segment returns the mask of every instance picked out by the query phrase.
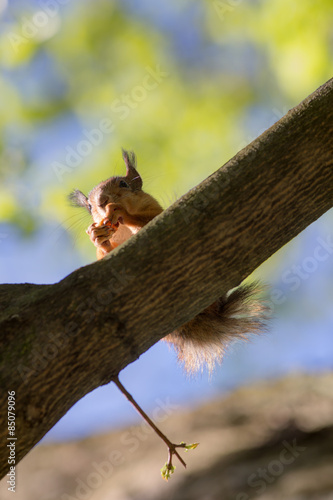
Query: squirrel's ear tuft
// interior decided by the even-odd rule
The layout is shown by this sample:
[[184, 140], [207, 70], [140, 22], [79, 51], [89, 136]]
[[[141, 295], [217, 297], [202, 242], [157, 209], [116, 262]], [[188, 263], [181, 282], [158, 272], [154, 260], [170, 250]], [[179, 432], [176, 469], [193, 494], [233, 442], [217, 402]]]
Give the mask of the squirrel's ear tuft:
[[77, 207], [81, 207], [86, 208], [90, 213], [90, 206], [88, 200], [88, 198], [79, 190], [77, 189], [75, 190], [69, 194], [68, 199], [71, 205]]
[[122, 148], [122, 153], [123, 157], [126, 167], [126, 178], [128, 181], [132, 190], [142, 190], [142, 180], [136, 168], [136, 157], [134, 151], [127, 151]]

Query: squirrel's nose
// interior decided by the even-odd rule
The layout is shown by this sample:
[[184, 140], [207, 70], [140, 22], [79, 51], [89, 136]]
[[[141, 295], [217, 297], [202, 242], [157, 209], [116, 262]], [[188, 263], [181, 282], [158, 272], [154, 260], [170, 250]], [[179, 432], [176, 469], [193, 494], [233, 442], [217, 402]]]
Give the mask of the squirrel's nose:
[[106, 216], [107, 217], [109, 217], [114, 213], [116, 204], [114, 203], [107, 203], [104, 208]]

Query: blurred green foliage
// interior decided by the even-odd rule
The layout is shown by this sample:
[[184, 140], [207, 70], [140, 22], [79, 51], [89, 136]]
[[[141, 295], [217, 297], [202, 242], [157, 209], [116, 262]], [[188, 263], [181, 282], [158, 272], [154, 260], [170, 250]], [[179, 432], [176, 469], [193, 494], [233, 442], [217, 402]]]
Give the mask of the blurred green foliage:
[[145, 9], [134, 2], [102, 0], [54, 0], [47, 2], [2, 2], [0, 40], [1, 67], [0, 86], [0, 171], [1, 181], [0, 218], [15, 224], [28, 233], [45, 220], [67, 221], [74, 215], [66, 200], [66, 194], [76, 186], [87, 192], [99, 181], [123, 170], [120, 148], [124, 147], [136, 151], [145, 188], [165, 206], [216, 170], [242, 147], [332, 76], [333, 5], [331, 0], [316, 2], [309, 0], [214, 1], [167, 3], [143, 2]]

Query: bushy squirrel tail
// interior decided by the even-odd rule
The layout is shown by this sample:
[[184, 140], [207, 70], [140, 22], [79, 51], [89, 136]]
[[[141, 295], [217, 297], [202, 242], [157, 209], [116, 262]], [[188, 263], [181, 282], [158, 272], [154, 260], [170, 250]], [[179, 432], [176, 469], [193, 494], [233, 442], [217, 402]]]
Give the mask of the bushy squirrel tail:
[[213, 370], [215, 365], [221, 363], [227, 347], [233, 341], [239, 339], [247, 340], [249, 335], [262, 333], [266, 331], [269, 317], [267, 306], [262, 298], [263, 287], [256, 282], [249, 285], [240, 286], [219, 299], [197, 316], [163, 339], [173, 345], [177, 353], [178, 359], [183, 365], [188, 374], [194, 374], [206, 368], [210, 374]]

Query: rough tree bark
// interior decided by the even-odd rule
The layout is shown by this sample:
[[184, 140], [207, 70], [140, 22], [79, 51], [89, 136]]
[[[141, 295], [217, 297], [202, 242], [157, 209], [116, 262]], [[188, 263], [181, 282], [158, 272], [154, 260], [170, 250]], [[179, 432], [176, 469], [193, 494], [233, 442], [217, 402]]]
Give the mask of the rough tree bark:
[[[333, 198], [333, 80], [330, 80], [207, 179], [184, 196], [135, 236], [103, 260], [79, 269], [55, 285], [39, 285], [25, 284], [0, 286], [0, 329], [1, 333], [0, 376], [2, 392], [1, 403], [0, 433], [3, 444], [7, 442], [7, 391], [16, 391], [17, 461], [23, 457], [67, 411], [72, 405], [90, 391], [110, 380], [156, 342], [201, 311], [229, 289], [237, 285], [265, 260], [331, 207]], [[1, 448], [1, 474], [8, 473], [8, 447]]]

